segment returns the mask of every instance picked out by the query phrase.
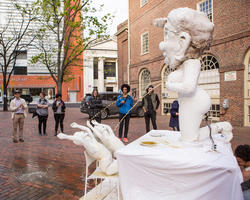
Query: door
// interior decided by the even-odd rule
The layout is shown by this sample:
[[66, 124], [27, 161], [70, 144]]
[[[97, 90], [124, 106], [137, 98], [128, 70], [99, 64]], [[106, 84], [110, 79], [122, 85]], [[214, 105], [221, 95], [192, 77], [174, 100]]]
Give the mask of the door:
[[69, 92], [69, 102], [77, 102], [77, 92]]

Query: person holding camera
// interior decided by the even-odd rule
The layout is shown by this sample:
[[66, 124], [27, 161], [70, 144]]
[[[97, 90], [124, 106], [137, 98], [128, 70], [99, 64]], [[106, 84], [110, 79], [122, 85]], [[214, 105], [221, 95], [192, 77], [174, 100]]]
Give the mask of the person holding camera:
[[92, 117], [94, 121], [95, 120], [99, 123], [101, 123], [101, 109], [103, 108], [102, 101], [99, 96], [97, 89], [94, 89], [92, 93], [92, 95], [89, 101], [89, 103], [90, 111], [89, 109], [90, 115], [89, 113], [91, 119]]
[[40, 93], [40, 98], [37, 103], [37, 107], [36, 112], [38, 116], [38, 121], [39, 121], [38, 125], [39, 135], [42, 135], [42, 125], [43, 127], [43, 135], [47, 135], [46, 130], [47, 121], [48, 117], [48, 111], [49, 103], [47, 99], [45, 99], [45, 93], [43, 92]]
[[63, 127], [64, 129], [63, 122], [65, 115], [65, 111], [66, 107], [64, 101], [62, 99], [62, 95], [60, 94], [56, 94], [56, 99], [53, 103], [52, 108], [54, 112], [55, 126], [55, 132], [54, 136], [57, 136], [57, 134], [59, 123], [60, 125], [61, 132], [63, 132]]
[[131, 109], [133, 106], [133, 98], [129, 95], [128, 94], [130, 90], [130, 86], [127, 84], [123, 84], [121, 87], [122, 95], [119, 95], [116, 102], [117, 107], [119, 107], [119, 124], [120, 122], [119, 131], [119, 137], [122, 141], [123, 131], [124, 120], [125, 122], [125, 129], [124, 134], [123, 141], [127, 143], [128, 141], [127, 135], [128, 137], [129, 123], [131, 114]]
[[14, 143], [18, 143], [17, 127], [18, 128], [19, 126], [19, 140], [20, 142], [24, 142], [23, 134], [24, 120], [27, 115], [26, 110], [27, 112], [27, 105], [24, 99], [20, 98], [20, 91], [16, 90], [14, 94], [15, 98], [10, 102], [10, 109], [12, 113], [11, 117], [13, 120], [13, 141]]

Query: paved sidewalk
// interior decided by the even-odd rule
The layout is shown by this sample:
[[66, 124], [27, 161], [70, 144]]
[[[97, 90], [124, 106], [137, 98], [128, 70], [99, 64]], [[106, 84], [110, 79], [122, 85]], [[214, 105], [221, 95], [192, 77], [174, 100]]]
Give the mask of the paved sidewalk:
[[[58, 200], [71, 200], [78, 199], [83, 196], [84, 187], [84, 183], [80, 178], [84, 170], [84, 161], [83, 148], [75, 145], [72, 142], [60, 140], [53, 136], [54, 132], [54, 121], [52, 113], [50, 108], [50, 113], [47, 128], [48, 136], [39, 136], [37, 128], [37, 118], [31, 119], [31, 113], [25, 121], [24, 136], [25, 142], [16, 144], [12, 142], [12, 121], [9, 112], [4, 112], [0, 111], [0, 148], [1, 152], [0, 157], [0, 200], [35, 200], [39, 199]], [[65, 119], [65, 134], [72, 134], [74, 130], [70, 127], [70, 123], [76, 122], [84, 125], [88, 119], [87, 115], [80, 113], [79, 108], [68, 108]], [[132, 117], [130, 122], [129, 139], [130, 142], [145, 134], [145, 124], [143, 118], [136, 118]], [[238, 144], [250, 143], [250, 128], [244, 127], [242, 128], [234, 128], [233, 148]], [[169, 121], [168, 117], [162, 116], [157, 116], [157, 121], [158, 129], [169, 129], [168, 125]], [[102, 122], [111, 125], [113, 129], [116, 127], [118, 120], [116, 116]]]

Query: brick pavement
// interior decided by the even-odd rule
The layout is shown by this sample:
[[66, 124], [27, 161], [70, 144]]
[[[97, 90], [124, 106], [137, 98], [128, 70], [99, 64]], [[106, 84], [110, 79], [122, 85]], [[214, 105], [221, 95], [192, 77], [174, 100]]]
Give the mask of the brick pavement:
[[[71, 200], [78, 199], [83, 195], [84, 183], [80, 178], [84, 169], [84, 163], [83, 148], [75, 145], [71, 141], [61, 140], [53, 136], [54, 124], [54, 119], [51, 110], [48, 121], [48, 136], [39, 136], [37, 128], [37, 118], [31, 119], [31, 113], [25, 121], [24, 135], [25, 143], [14, 144], [11, 139], [12, 131], [12, 123], [9, 112], [4, 112], [0, 111], [0, 147], [1, 151], [0, 158], [0, 200], [35, 200], [39, 199], [58, 200], [69, 199]], [[65, 119], [65, 133], [72, 134], [74, 130], [70, 127], [70, 123], [75, 122], [85, 124], [87, 119], [87, 115], [80, 113], [79, 108], [68, 108]], [[129, 140], [132, 141], [145, 134], [145, 126], [143, 118], [138, 118], [132, 117], [130, 123]], [[233, 147], [239, 144], [250, 143], [250, 128], [246, 127], [234, 128], [234, 132]], [[169, 119], [164, 116], [157, 116], [158, 129], [169, 129], [168, 125]], [[117, 116], [103, 121], [115, 128], [118, 121]]]

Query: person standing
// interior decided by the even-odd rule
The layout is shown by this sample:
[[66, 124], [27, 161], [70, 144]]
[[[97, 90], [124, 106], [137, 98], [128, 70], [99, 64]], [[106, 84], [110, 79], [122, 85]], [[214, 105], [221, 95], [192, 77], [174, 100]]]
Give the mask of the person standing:
[[60, 94], [56, 94], [56, 99], [53, 103], [52, 108], [54, 112], [55, 126], [55, 132], [54, 136], [57, 136], [57, 134], [59, 123], [60, 125], [61, 132], [63, 132], [63, 122], [65, 115], [65, 111], [66, 107], [64, 101], [62, 99], [62, 95]]
[[37, 102], [37, 107], [36, 112], [38, 116], [38, 123], [39, 121], [38, 125], [39, 135], [42, 135], [42, 125], [43, 127], [43, 135], [47, 135], [46, 128], [47, 121], [48, 117], [48, 111], [49, 103], [47, 99], [45, 99], [45, 93], [43, 92], [40, 93], [40, 98]]
[[173, 101], [170, 111], [171, 116], [170, 119], [169, 126], [173, 128], [174, 131], [180, 131], [179, 126], [179, 104], [177, 100]]
[[23, 131], [24, 124], [24, 120], [27, 115], [26, 109], [27, 111], [27, 105], [24, 99], [20, 98], [20, 91], [16, 90], [14, 94], [15, 98], [10, 102], [10, 109], [12, 113], [13, 125], [13, 141], [14, 143], [18, 143], [17, 127], [18, 128], [19, 126], [19, 140], [20, 142], [24, 142]]
[[102, 102], [102, 101], [99, 96], [98, 92], [95, 88], [92, 93], [92, 95], [89, 101], [89, 103], [90, 111], [89, 109], [90, 114], [90, 118], [94, 117], [93, 119], [97, 121], [99, 123], [101, 123], [101, 112], [100, 112], [103, 107]]
[[156, 111], [158, 108], [160, 104], [160, 101], [157, 94], [154, 93], [154, 87], [155, 86], [151, 85], [146, 89], [147, 94], [142, 100], [142, 104], [144, 111], [144, 115], [146, 127], [146, 132], [149, 132], [150, 130], [150, 119], [151, 119], [153, 127], [153, 129], [157, 130], [156, 117]]
[[122, 140], [123, 132], [123, 126], [125, 120], [125, 129], [124, 134], [123, 141], [127, 143], [128, 141], [128, 136], [129, 124], [131, 113], [130, 109], [133, 107], [133, 98], [129, 95], [128, 94], [130, 91], [130, 86], [127, 84], [123, 84], [121, 87], [122, 94], [118, 96], [116, 103], [117, 107], [119, 107], [119, 124], [120, 122], [119, 131], [119, 136], [120, 140]]

